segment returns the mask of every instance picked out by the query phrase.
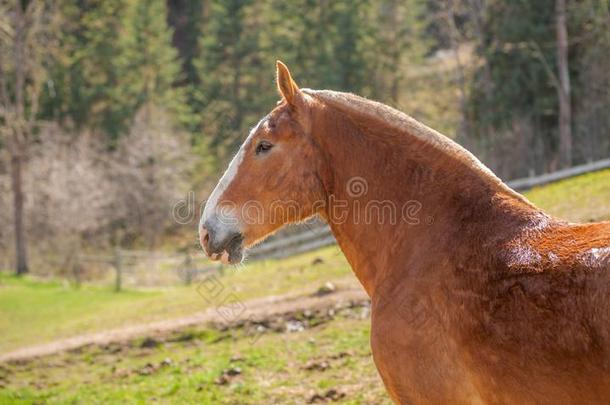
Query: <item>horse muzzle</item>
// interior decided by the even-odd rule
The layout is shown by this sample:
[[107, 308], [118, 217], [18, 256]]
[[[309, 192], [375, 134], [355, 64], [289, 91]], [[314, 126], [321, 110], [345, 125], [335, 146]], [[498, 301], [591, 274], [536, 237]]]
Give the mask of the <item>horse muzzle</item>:
[[244, 239], [243, 235], [236, 225], [223, 223], [215, 214], [202, 223], [199, 230], [200, 243], [205, 253], [211, 260], [220, 261], [225, 264], [236, 264], [241, 262], [243, 258], [243, 243]]

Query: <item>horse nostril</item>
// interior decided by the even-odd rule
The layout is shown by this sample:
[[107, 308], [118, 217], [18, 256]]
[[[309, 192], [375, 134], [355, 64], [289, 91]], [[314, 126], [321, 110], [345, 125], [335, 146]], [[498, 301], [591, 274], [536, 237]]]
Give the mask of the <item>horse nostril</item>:
[[210, 236], [209, 238], [209, 233], [206, 228], [202, 227], [200, 230], [200, 244], [203, 249], [206, 253], [208, 253], [207, 249], [208, 247]]
[[243, 235], [239, 232], [235, 232], [235, 233], [231, 235], [228, 239], [228, 241], [227, 245], [230, 245], [237, 242], [241, 242], [242, 238], [243, 240]]
[[[228, 225], [221, 222], [216, 215], [214, 215], [202, 222], [200, 226], [199, 239], [201, 245], [207, 256], [214, 260], [221, 259], [223, 252], [229, 253], [239, 250], [243, 241], [243, 237], [240, 231], [234, 227]], [[228, 260], [228, 256], [225, 258]]]

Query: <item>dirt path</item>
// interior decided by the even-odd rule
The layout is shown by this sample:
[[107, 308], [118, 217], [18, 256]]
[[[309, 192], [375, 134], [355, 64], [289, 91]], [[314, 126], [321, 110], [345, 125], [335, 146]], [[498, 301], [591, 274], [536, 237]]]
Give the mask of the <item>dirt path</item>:
[[267, 297], [256, 299], [222, 307], [215, 307], [184, 317], [124, 327], [93, 333], [80, 335], [43, 344], [23, 348], [6, 353], [0, 354], [0, 362], [25, 360], [69, 350], [92, 344], [104, 344], [129, 341], [139, 337], [160, 335], [192, 326], [205, 324], [211, 322], [228, 324], [250, 319], [264, 319], [272, 316], [309, 309], [314, 310], [332, 307], [345, 302], [360, 302], [368, 299], [361, 287], [352, 285], [340, 288], [333, 292], [323, 295], [287, 295]]

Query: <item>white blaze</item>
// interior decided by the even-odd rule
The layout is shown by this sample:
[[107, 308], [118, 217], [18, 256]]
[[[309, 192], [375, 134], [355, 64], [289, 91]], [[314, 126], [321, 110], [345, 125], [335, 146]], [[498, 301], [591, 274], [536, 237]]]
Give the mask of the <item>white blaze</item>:
[[238, 152], [233, 158], [229, 166], [221, 178], [208, 199], [206, 203], [202, 217], [202, 223], [209, 218], [212, 214], [216, 212], [219, 199], [231, 183], [233, 180], [243, 159], [244, 151], [243, 153], [243, 145]]
[[242, 145], [237, 153], [233, 158], [227, 169], [212, 192], [206, 203], [200, 222], [200, 226], [215, 213], [220, 216], [222, 213], [226, 217], [227, 212], [220, 212], [223, 210], [219, 210], [218, 203], [220, 198], [232, 182], [236, 175], [245, 155], [245, 146], [256, 132], [266, 117], [264, 117], [250, 132], [247, 138]]

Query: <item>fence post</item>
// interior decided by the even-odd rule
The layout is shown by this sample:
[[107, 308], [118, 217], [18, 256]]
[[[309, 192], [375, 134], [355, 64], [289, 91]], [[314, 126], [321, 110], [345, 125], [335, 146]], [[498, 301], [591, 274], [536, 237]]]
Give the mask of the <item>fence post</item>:
[[66, 267], [69, 268], [71, 273], [74, 278], [75, 283], [77, 288], [80, 288], [81, 284], [81, 267], [80, 262], [79, 253], [71, 253], [68, 259], [68, 263]]
[[191, 255], [187, 252], [186, 257], [184, 262], [185, 278], [185, 283], [187, 286], [191, 284], [193, 276], [193, 271], [192, 267], [193, 267]]
[[116, 248], [115, 251], [115, 256], [114, 265], [116, 273], [115, 278], [115, 292], [117, 292], [121, 291], [122, 283], [122, 261], [121, 252], [120, 248]]

